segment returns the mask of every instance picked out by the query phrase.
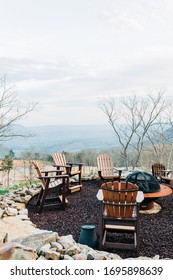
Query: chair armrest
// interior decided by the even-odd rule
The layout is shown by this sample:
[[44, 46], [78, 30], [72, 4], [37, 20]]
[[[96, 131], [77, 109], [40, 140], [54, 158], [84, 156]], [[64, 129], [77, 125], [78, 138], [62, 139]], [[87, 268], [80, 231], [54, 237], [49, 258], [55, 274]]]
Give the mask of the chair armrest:
[[114, 170], [118, 171], [119, 175], [120, 177], [122, 173], [122, 169], [119, 169], [114, 167]]
[[70, 168], [72, 166], [68, 165], [52, 165], [55, 167], [61, 167]]
[[162, 176], [167, 177], [171, 172], [172, 174], [172, 170], [161, 170], [158, 172], [160, 177]]
[[70, 162], [66, 163], [69, 164], [71, 169], [72, 169], [73, 166], [78, 166], [78, 170], [81, 171], [82, 169], [83, 163], [68, 163]]
[[73, 166], [67, 165], [53, 165], [59, 169], [60, 167], [64, 167], [66, 169], [66, 173], [69, 174], [70, 174], [72, 167]]
[[71, 165], [77, 165], [82, 166], [84, 164], [82, 163], [73, 163], [69, 162], [66, 164]]
[[37, 176], [38, 179], [58, 179], [69, 178], [69, 175], [57, 175], [53, 176]]
[[161, 176], [167, 177], [168, 175], [172, 173], [172, 170], [162, 170], [161, 172]]
[[104, 200], [103, 199], [103, 193], [101, 189], [99, 189], [96, 195], [97, 199], [100, 201]]
[[136, 201], [139, 205], [144, 199], [144, 193], [142, 191], [138, 191], [136, 199]]
[[55, 172], [56, 173], [62, 173], [62, 170], [57, 170], [53, 169], [55, 170], [41, 170], [41, 173], [45, 173], [46, 174]]

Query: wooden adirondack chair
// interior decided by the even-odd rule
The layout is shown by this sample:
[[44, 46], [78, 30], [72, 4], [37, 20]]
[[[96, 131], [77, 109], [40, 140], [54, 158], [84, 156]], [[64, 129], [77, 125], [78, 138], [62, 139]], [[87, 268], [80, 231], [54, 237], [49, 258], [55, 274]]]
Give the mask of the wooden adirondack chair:
[[[97, 158], [97, 163], [98, 173], [99, 177], [103, 180], [108, 179], [115, 180], [119, 180], [121, 177], [122, 170], [120, 170], [116, 169], [113, 165], [112, 159], [109, 155], [105, 154], [100, 154]], [[117, 171], [117, 173], [114, 172]]]
[[[55, 165], [58, 170], [62, 170], [62, 174], [66, 174], [70, 177], [76, 176], [78, 179], [76, 183], [77, 184], [69, 184], [68, 188], [71, 193], [76, 191], [80, 191], [82, 187], [82, 168], [83, 164], [81, 163], [75, 163], [67, 162], [64, 154], [62, 153], [54, 153], [52, 156], [54, 163], [54, 167]], [[75, 168], [76, 166], [77, 168], [77, 169]]]
[[[37, 204], [39, 206], [39, 210], [37, 211], [41, 212], [44, 208], [48, 209], [52, 209], [54, 207], [60, 206], [64, 209], [66, 205], [67, 201], [65, 195], [66, 190], [69, 180], [69, 176], [67, 175], [61, 175], [62, 171], [54, 170], [45, 171], [41, 171], [38, 165], [34, 160], [33, 164], [38, 176], [37, 177], [41, 182], [41, 189], [39, 197]], [[56, 175], [48, 175], [51, 174], [53, 173]]]
[[[138, 191], [138, 187], [134, 184], [130, 183], [114, 181], [115, 182], [109, 182], [102, 184], [101, 188], [103, 196], [103, 200], [101, 202], [101, 216], [100, 239], [100, 250], [103, 247], [109, 248], [124, 249], [135, 249], [138, 256], [139, 250], [139, 205], [136, 201]], [[133, 236], [131, 242], [129, 242], [129, 237], [127, 240], [123, 239], [125, 237], [119, 236], [123, 234], [132, 234]], [[119, 239], [114, 241], [115, 236], [109, 236], [109, 240], [106, 235], [112, 231], [113, 235], [118, 234], [119, 238], [121, 238], [121, 242], [119, 242]]]
[[158, 163], [154, 163], [152, 166], [152, 174], [157, 180], [162, 182], [163, 181], [167, 182], [168, 183], [173, 180], [172, 176], [170, 176], [172, 172], [171, 170], [166, 170], [165, 165]]

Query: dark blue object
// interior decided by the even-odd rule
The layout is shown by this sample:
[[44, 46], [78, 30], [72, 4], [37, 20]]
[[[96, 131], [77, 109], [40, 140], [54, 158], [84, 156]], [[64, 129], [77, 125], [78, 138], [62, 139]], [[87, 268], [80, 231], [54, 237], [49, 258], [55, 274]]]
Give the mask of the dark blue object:
[[98, 242], [95, 230], [95, 225], [91, 224], [84, 224], [86, 225], [82, 225], [80, 235], [78, 242], [79, 243], [84, 244], [92, 248], [96, 248], [98, 246]]
[[139, 190], [144, 192], [145, 193], [152, 193], [160, 191], [160, 185], [158, 181], [154, 176], [149, 173], [140, 171], [134, 171], [133, 173], [129, 174], [126, 178], [126, 182], [130, 182], [137, 185], [139, 188]]

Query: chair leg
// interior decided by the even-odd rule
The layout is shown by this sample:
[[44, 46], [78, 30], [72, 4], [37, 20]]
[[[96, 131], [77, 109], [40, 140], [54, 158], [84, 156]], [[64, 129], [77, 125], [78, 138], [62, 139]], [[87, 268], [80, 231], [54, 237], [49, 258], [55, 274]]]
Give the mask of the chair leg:
[[135, 240], [136, 244], [136, 255], [138, 258], [139, 254], [139, 239], [138, 234], [139, 233], [135, 232], [135, 238], [136, 242]]
[[48, 188], [50, 180], [51, 179], [47, 179], [46, 184], [45, 190], [44, 190], [40, 200], [39, 212], [41, 212], [43, 210], [43, 206], [47, 195], [48, 193]]
[[102, 210], [103, 205], [101, 203], [100, 208], [100, 214], [101, 218], [100, 227], [99, 242], [99, 250], [102, 250], [103, 236], [103, 231], [104, 223], [102, 218], [102, 214], [103, 208]]
[[[136, 253], [138, 257], [139, 255], [139, 220], [137, 217], [136, 228], [136, 233], [135, 231], [136, 239]], [[139, 214], [139, 207], [141, 206], [137, 205], [137, 211]]]
[[102, 229], [100, 229], [99, 240], [99, 250], [102, 250], [102, 242], [103, 234]]
[[67, 180], [67, 195], [71, 194], [70, 193], [70, 177], [68, 177]]
[[41, 187], [40, 193], [38, 199], [36, 206], [37, 204], [37, 206], [40, 205], [41, 198], [43, 194], [43, 187]]
[[[65, 195], [66, 185], [66, 181], [63, 177], [62, 188], [62, 208], [65, 209]], [[67, 179], [67, 184], [69, 180], [70, 179]]]
[[80, 171], [79, 176], [79, 185], [83, 184], [82, 183], [82, 175]]

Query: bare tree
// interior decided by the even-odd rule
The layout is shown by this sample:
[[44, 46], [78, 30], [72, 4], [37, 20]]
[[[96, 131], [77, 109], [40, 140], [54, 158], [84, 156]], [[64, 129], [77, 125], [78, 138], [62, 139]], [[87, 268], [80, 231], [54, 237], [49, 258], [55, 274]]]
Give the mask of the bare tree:
[[12, 170], [13, 166], [14, 153], [11, 149], [8, 154], [7, 153], [3, 159], [2, 158], [1, 167], [1, 171], [4, 171], [5, 174], [7, 174], [7, 186], [9, 186], [10, 182], [10, 171]]
[[14, 85], [11, 86], [7, 83], [6, 76], [4, 76], [0, 78], [0, 141], [3, 142], [17, 136], [26, 136], [26, 133], [19, 131], [18, 131], [14, 129], [14, 125], [19, 121], [26, 115], [37, 108], [37, 103], [32, 102], [32, 103], [27, 102], [27, 104], [26, 104], [20, 100], [15, 89]]
[[35, 170], [32, 163], [34, 161], [32, 160], [37, 160], [39, 159], [38, 154], [32, 151], [27, 151], [29, 152], [25, 152], [22, 154], [23, 162], [23, 172], [24, 178], [27, 182], [28, 180], [31, 186], [33, 182], [35, 177]]
[[147, 137], [150, 143], [151, 144], [146, 147], [147, 152], [148, 150], [152, 156], [152, 161], [154, 162], [163, 163], [165, 160], [165, 156], [167, 153], [168, 149], [170, 149], [170, 135], [169, 135], [165, 133], [168, 127], [168, 120], [165, 122], [163, 122], [163, 119], [159, 119], [157, 123], [157, 125], [152, 126], [148, 132], [147, 135]]
[[124, 160], [125, 166], [127, 170], [130, 165], [134, 168], [139, 164], [141, 154], [143, 150], [146, 139], [149, 134], [150, 129], [157, 124], [158, 120], [166, 110], [168, 105], [163, 96], [164, 92], [160, 91], [157, 95], [153, 95], [153, 93], [149, 92], [145, 96], [141, 97], [134, 96], [124, 99], [120, 99], [120, 104], [121, 105], [117, 106], [117, 98], [108, 98], [100, 100], [98, 105], [101, 110], [105, 113], [108, 118], [108, 123], [112, 126], [121, 148], [121, 155]]

